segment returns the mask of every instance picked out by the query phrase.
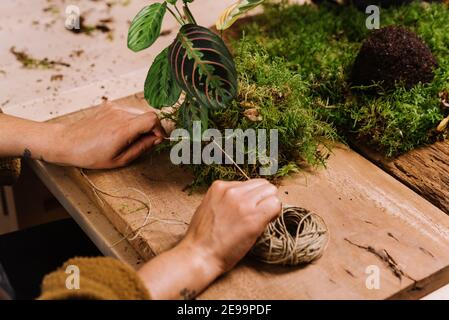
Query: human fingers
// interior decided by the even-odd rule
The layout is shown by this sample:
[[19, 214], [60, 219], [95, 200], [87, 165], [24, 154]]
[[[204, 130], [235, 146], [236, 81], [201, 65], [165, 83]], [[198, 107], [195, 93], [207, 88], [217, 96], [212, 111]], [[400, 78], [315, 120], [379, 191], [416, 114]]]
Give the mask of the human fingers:
[[267, 197], [262, 200], [257, 204], [256, 209], [260, 214], [262, 218], [263, 226], [264, 226], [279, 216], [282, 210], [282, 204], [280, 199], [277, 195], [274, 195]]
[[277, 194], [278, 190], [273, 184], [268, 183], [264, 183], [246, 192], [245, 197], [249, 203], [250, 204], [255, 207], [256, 206], [263, 200], [268, 197], [269, 197], [273, 196]]
[[263, 179], [251, 179], [251, 180], [240, 182], [237, 184], [232, 185], [228, 188], [227, 192], [227, 196], [232, 196], [230, 197], [238, 196], [242, 196], [248, 192], [260, 186], [264, 185], [268, 185], [269, 183], [267, 180]]
[[156, 144], [159, 139], [156, 135], [148, 134], [142, 136], [136, 140], [130, 145], [125, 149], [121, 151], [119, 155], [115, 157], [113, 162], [118, 166], [124, 166], [131, 162], [137, 158]]
[[159, 138], [160, 142], [162, 142], [162, 140], [166, 135], [164, 130], [162, 127], [158, 117], [155, 112], [150, 111], [136, 117], [129, 122], [129, 134], [133, 137], [137, 137], [143, 134], [151, 132]]
[[222, 198], [224, 194], [229, 188], [237, 186], [243, 182], [237, 181], [229, 181], [217, 180], [212, 183], [212, 184], [208, 190], [204, 199], [204, 201], [208, 201], [209, 199], [214, 200], [220, 201]]

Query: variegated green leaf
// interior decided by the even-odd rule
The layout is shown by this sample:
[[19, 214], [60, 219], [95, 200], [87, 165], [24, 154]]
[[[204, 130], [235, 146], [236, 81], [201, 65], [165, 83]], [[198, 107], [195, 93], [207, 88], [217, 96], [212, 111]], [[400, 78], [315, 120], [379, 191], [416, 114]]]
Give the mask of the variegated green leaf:
[[234, 62], [228, 49], [221, 38], [208, 29], [194, 24], [187, 24], [182, 27], [176, 38], [169, 48], [169, 59], [172, 72], [174, 77], [179, 85], [190, 97], [194, 98], [203, 107], [210, 109], [214, 109], [225, 107], [237, 95], [237, 77]]
[[152, 107], [159, 108], [166, 106], [172, 106], [178, 100], [182, 90], [172, 76], [168, 59], [168, 48], [166, 48], [156, 57], [146, 77], [144, 88], [144, 95], [146, 100]]
[[144, 7], [135, 17], [132, 22], [128, 32], [128, 48], [136, 52], [149, 47], [156, 41], [160, 34], [162, 23], [162, 21], [166, 11], [167, 3], [157, 3]]
[[228, 28], [239, 18], [250, 10], [256, 7], [265, 1], [263, 0], [240, 0], [234, 4], [229, 7], [224, 11], [216, 22], [216, 26], [217, 30], [224, 30]]

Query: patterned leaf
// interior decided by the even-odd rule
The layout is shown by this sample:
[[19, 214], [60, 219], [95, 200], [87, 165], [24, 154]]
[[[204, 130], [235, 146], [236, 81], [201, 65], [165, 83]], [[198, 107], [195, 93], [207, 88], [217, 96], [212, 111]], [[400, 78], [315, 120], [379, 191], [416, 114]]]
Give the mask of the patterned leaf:
[[187, 96], [184, 101], [178, 110], [179, 114], [179, 119], [180, 123], [183, 128], [187, 129], [192, 138], [193, 135], [193, 121], [201, 121], [201, 128], [202, 132], [208, 128], [209, 113], [207, 108], [202, 107], [195, 103], [191, 97]]
[[135, 17], [132, 22], [128, 32], [128, 48], [136, 52], [149, 47], [156, 41], [160, 34], [162, 21], [166, 11], [167, 4], [165, 1], [163, 4], [157, 3], [144, 7]]
[[168, 48], [166, 48], [156, 57], [147, 75], [144, 87], [144, 94], [145, 98], [152, 107], [159, 108], [166, 106], [171, 106], [178, 100], [182, 90], [173, 78], [170, 69], [168, 58]]
[[231, 101], [235, 98], [237, 91], [237, 79], [235, 66], [231, 54], [222, 39], [208, 29], [194, 24], [187, 24], [181, 28], [176, 38], [169, 48], [169, 60], [173, 76], [184, 91], [198, 102], [202, 107], [214, 109], [225, 107]]
[[250, 10], [254, 8], [264, 2], [264, 0], [240, 0], [234, 4], [229, 7], [224, 11], [216, 22], [216, 26], [217, 30], [224, 30], [228, 28], [239, 18]]

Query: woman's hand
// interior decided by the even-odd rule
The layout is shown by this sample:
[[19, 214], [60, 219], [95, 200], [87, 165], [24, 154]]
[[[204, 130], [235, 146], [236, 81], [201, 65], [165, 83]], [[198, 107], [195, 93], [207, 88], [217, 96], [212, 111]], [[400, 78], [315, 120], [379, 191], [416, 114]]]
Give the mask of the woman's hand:
[[165, 135], [164, 131], [155, 112], [151, 111], [146, 112], [134, 109], [120, 109], [106, 105], [98, 108], [95, 112], [76, 122], [66, 120], [59, 123], [39, 123], [0, 114], [0, 157], [13, 156], [22, 156], [45, 161], [62, 165], [68, 165], [92, 169], [114, 168], [124, 166], [155, 145], [161, 143]]
[[205, 196], [192, 219], [189, 228], [185, 237], [178, 246], [158, 256], [145, 265], [139, 272], [141, 277], [147, 286], [153, 299], [192, 298], [207, 287], [215, 278], [234, 267], [237, 262], [243, 258], [253, 245], [268, 223], [277, 217], [281, 211], [281, 203], [277, 195], [277, 188], [262, 178], [243, 182], [228, 182], [218, 181], [213, 184]]
[[52, 158], [46, 160], [60, 164], [71, 165], [90, 169], [113, 168], [126, 165], [154, 146], [162, 142], [165, 134], [157, 115], [154, 111], [126, 110], [108, 106], [99, 107], [95, 114], [73, 123], [60, 123], [57, 131], [59, 133], [56, 139], [61, 147], [55, 148], [54, 152], [50, 152]]
[[181, 245], [188, 246], [193, 250], [198, 250], [211, 256], [206, 258], [222, 273], [231, 269], [251, 248], [268, 223], [280, 213], [281, 203], [277, 195], [277, 188], [264, 179], [256, 179], [245, 182], [234, 182], [214, 181], [192, 219], [186, 236]]

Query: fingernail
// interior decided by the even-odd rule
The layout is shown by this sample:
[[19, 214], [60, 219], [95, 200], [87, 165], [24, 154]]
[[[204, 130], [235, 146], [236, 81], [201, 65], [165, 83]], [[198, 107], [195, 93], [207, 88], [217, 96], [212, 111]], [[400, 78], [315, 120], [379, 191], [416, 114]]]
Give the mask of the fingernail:
[[155, 140], [155, 144], [157, 145], [161, 143], [163, 140], [162, 138], [157, 138], [159, 139]]

